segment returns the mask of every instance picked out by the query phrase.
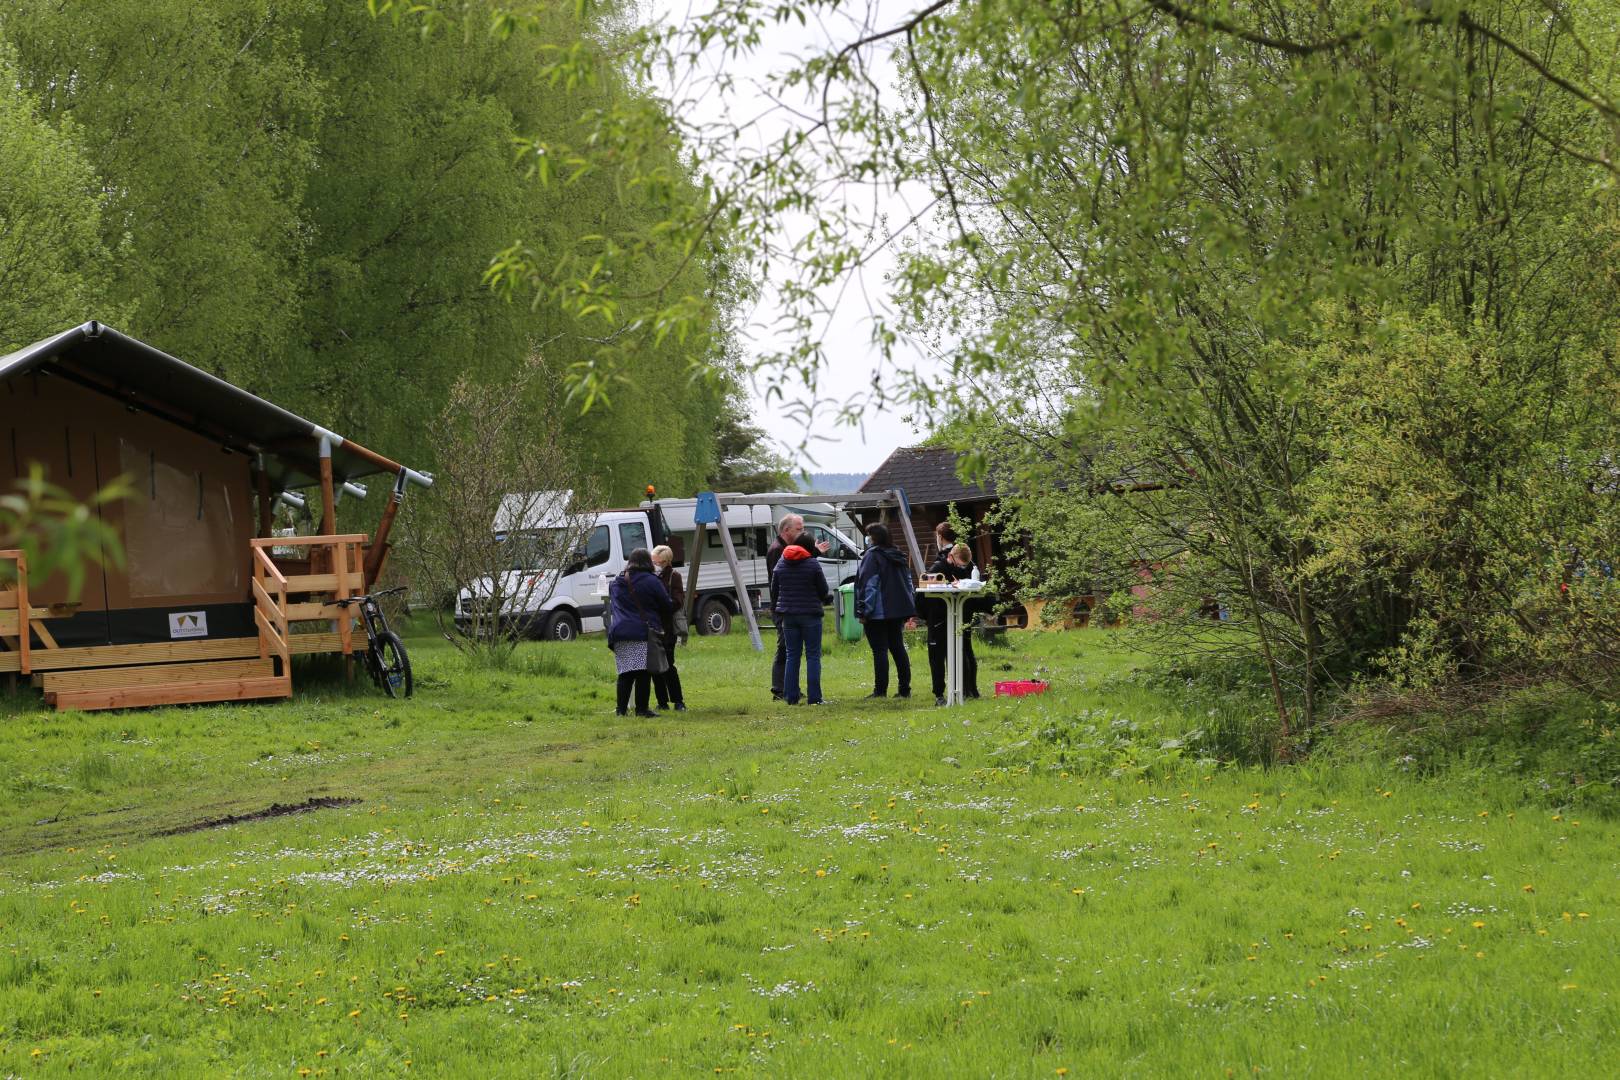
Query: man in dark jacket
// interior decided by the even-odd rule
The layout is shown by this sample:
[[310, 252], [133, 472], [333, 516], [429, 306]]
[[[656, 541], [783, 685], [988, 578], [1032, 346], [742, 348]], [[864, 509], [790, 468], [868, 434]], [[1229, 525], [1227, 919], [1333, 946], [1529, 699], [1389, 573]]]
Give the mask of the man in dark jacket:
[[903, 636], [903, 629], [907, 621], [916, 615], [915, 580], [905, 556], [893, 546], [888, 529], [883, 524], [874, 524], [866, 531], [871, 544], [860, 560], [855, 579], [855, 614], [864, 624], [866, 637], [873, 654], [874, 688], [871, 697], [887, 697], [890, 656], [894, 662], [897, 678], [897, 697], [910, 697], [911, 670]]
[[[777, 538], [765, 553], [767, 575], [772, 576], [785, 549], [789, 546], [799, 543], [804, 530], [803, 516], [793, 513], [787, 513], [777, 523]], [[771, 672], [771, 691], [773, 699], [783, 698], [783, 682], [786, 653], [785, 639], [778, 624], [777, 642]], [[825, 554], [830, 547], [826, 542], [816, 545], [813, 550], [807, 542], [802, 545], [813, 554]]]
[[781, 639], [787, 644], [783, 686], [785, 699], [789, 705], [797, 705], [800, 699], [799, 672], [801, 656], [805, 662], [809, 705], [823, 704], [820, 682], [821, 645], [825, 604], [831, 601], [831, 593], [822, 568], [805, 545], [793, 544], [786, 547], [771, 576], [771, 602]]
[[[947, 633], [947, 609], [944, 601], [932, 600], [926, 610], [928, 655], [933, 689], [937, 705], [946, 705], [945, 686], [948, 644]], [[970, 550], [962, 543], [950, 548], [944, 548], [929, 568], [930, 573], [944, 576], [947, 580], [960, 581], [971, 578], [973, 567]], [[965, 625], [962, 633], [963, 697], [978, 698], [976, 660], [972, 645], [972, 629]]]

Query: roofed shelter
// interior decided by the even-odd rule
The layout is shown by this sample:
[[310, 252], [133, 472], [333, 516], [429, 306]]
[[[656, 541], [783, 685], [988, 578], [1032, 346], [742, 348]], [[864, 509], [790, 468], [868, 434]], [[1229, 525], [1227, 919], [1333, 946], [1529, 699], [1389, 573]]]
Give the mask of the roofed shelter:
[[[972, 535], [958, 538], [971, 546], [976, 563], [987, 570], [993, 566], [999, 554], [1000, 541], [986, 519], [999, 500], [994, 483], [988, 479], [982, 485], [961, 480], [957, 469], [960, 453], [947, 447], [899, 447], [871, 474], [859, 490], [863, 493], [895, 489], [904, 490], [909, 505], [910, 519], [925, 560], [931, 561], [938, 553], [935, 537], [935, 526], [948, 520], [953, 503], [959, 515], [974, 524]], [[886, 512], [865, 511], [862, 520], [863, 527], [878, 521]]]
[[[24, 477], [37, 463], [51, 482], [82, 501], [122, 475], [133, 494], [98, 510], [122, 543], [124, 563], [89, 567], [79, 596], [69, 596], [64, 578], [40, 580], [21, 572], [18, 587], [0, 592], [0, 670], [32, 675], [59, 708], [91, 708], [291, 695], [290, 655], [301, 653], [349, 653], [355, 648], [353, 618], [331, 602], [369, 589], [387, 558], [389, 531], [407, 483], [430, 484], [430, 478], [114, 329], [91, 321], [0, 358], [0, 477]], [[337, 505], [343, 491], [364, 495], [358, 480], [381, 474], [391, 477], [394, 488], [374, 538], [337, 532]], [[315, 537], [269, 538], [274, 502], [307, 489], [318, 493], [322, 522]], [[316, 622], [316, 632], [294, 633], [290, 624]]]

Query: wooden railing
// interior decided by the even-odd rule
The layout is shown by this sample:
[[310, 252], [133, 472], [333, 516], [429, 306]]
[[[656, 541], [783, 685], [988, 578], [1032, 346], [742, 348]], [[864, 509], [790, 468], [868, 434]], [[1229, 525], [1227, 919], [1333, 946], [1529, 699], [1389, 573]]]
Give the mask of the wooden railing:
[[[287, 623], [314, 620], [331, 620], [335, 625], [345, 656], [353, 650], [354, 609], [338, 606], [332, 601], [348, 599], [364, 590], [364, 534], [254, 538], [255, 597], [259, 610], [280, 631], [283, 648], [290, 648]], [[279, 566], [271, 554], [271, 548], [305, 549], [306, 559], [284, 560]], [[269, 585], [260, 583], [261, 576], [276, 585], [275, 604], [268, 604]], [[275, 643], [265, 642], [266, 650]], [[268, 596], [260, 598], [261, 588]], [[301, 599], [288, 601], [292, 595]]]
[[255, 621], [258, 627], [260, 659], [269, 659], [272, 653], [281, 660], [281, 674], [290, 688], [290, 670], [288, 579], [275, 564], [259, 540], [252, 543], [253, 565], [252, 589], [255, 601]]
[[0, 550], [0, 560], [11, 561], [15, 586], [7, 590], [4, 579], [0, 579], [0, 638], [16, 635], [20, 674], [31, 675], [30, 650], [31, 635], [26, 556], [21, 550]]

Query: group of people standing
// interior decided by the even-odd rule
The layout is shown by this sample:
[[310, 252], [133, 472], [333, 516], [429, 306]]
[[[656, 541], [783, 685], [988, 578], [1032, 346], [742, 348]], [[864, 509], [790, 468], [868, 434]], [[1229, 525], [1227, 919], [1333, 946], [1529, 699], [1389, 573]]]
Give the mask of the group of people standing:
[[[649, 706], [655, 689], [660, 709], [686, 710], [674, 657], [678, 641], [684, 640], [684, 584], [667, 545], [651, 549], [635, 549], [610, 587], [609, 645], [614, 650], [617, 672], [617, 714], [627, 715], [633, 697], [636, 716], [656, 716]], [[828, 548], [805, 535], [803, 517], [789, 513], [778, 522], [776, 540], [766, 552], [771, 607], [778, 629], [776, 652], [771, 669], [771, 694], [791, 705], [825, 705], [821, 684], [821, 649], [825, 610], [833, 595], [817, 557]], [[916, 581], [906, 557], [894, 545], [888, 527], [876, 523], [866, 529], [868, 545], [855, 574], [855, 615], [862, 623], [873, 660], [873, 698], [888, 697], [892, 660], [897, 698], [911, 697], [911, 668], [903, 629], [919, 615]], [[945, 603], [925, 598], [921, 605], [928, 632], [928, 658], [936, 704], [945, 705], [947, 639]], [[975, 576], [971, 553], [947, 523], [936, 528], [939, 553], [927, 572], [957, 581]], [[963, 630], [964, 697], [978, 698], [976, 665], [970, 630]]]
[[626, 716], [633, 696], [636, 716], [657, 716], [650, 708], [652, 691], [656, 690], [659, 710], [687, 711], [675, 659], [677, 640], [684, 637], [684, 585], [680, 572], [674, 569], [672, 549], [661, 545], [649, 551], [639, 547], [628, 555], [625, 569], [611, 582], [608, 642], [614, 653], [617, 672], [617, 715]]
[[[857, 567], [854, 594], [856, 617], [860, 620], [873, 660], [873, 688], [868, 697], [880, 699], [889, 695], [891, 662], [894, 672], [896, 697], [911, 697], [911, 667], [904, 636], [905, 627], [920, 615], [926, 621], [930, 673], [936, 705], [946, 704], [947, 610], [943, 601], [924, 598], [919, 605], [914, 577], [908, 560], [895, 546], [888, 528], [881, 523], [867, 527], [868, 546]], [[772, 606], [781, 629], [772, 670], [772, 695], [795, 705], [799, 699], [798, 674], [801, 654], [807, 671], [808, 703], [820, 704], [820, 645], [824, 606], [831, 594], [812, 545], [803, 538], [803, 519], [790, 513], [778, 523], [778, 538], [766, 557], [772, 580]], [[958, 541], [949, 523], [942, 523], [935, 531], [939, 554], [927, 571], [957, 582], [975, 575], [970, 549]], [[963, 696], [978, 698], [977, 671], [970, 630], [963, 629]]]

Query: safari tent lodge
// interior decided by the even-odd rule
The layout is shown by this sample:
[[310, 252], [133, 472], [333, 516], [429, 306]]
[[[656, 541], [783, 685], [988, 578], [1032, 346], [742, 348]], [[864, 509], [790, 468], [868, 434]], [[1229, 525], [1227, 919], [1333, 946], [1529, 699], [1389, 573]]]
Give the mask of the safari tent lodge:
[[[353, 617], [333, 602], [368, 590], [387, 562], [389, 530], [408, 483], [431, 484], [430, 478], [111, 328], [89, 322], [0, 358], [0, 487], [42, 466], [49, 481], [82, 501], [123, 476], [132, 494], [98, 509], [121, 543], [124, 559], [89, 567], [79, 594], [70, 596], [65, 577], [30, 575], [22, 551], [0, 549], [0, 674], [31, 677], [57, 709], [94, 709], [291, 696], [291, 656], [364, 651], [367, 642]], [[336, 510], [343, 492], [364, 495], [357, 481], [381, 473], [394, 482], [374, 538], [337, 531]], [[274, 504], [309, 489], [320, 508], [317, 535], [271, 537]]]

